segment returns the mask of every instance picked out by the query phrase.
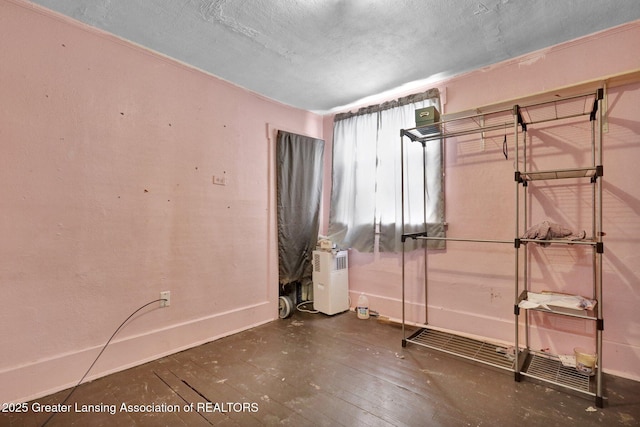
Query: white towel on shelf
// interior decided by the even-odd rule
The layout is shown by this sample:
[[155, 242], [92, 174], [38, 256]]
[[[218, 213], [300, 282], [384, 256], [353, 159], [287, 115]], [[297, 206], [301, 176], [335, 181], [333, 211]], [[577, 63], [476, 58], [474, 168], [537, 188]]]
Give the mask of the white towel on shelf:
[[596, 301], [592, 300], [576, 295], [570, 295], [561, 293], [545, 292], [541, 293], [527, 292], [527, 299], [520, 302], [519, 307], [526, 309], [541, 307], [548, 310], [553, 310], [548, 306], [552, 306], [580, 310], [591, 310], [596, 306]]

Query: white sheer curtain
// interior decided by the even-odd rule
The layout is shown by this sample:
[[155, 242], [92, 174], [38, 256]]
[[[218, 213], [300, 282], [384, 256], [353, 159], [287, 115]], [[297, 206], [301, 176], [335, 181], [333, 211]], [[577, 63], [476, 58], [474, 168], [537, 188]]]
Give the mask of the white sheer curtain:
[[333, 241], [339, 243], [342, 248], [351, 247], [364, 252], [372, 252], [374, 247], [375, 197], [375, 190], [377, 127], [378, 113], [370, 113], [349, 119], [338, 121], [334, 125], [333, 164], [332, 193], [330, 211], [330, 220], [329, 233]]
[[[337, 116], [334, 124], [333, 159], [333, 181], [329, 233], [333, 239], [343, 247], [350, 247], [362, 252], [374, 251], [376, 225], [380, 225], [379, 251], [396, 252], [401, 250], [402, 217], [401, 194], [401, 169], [400, 130], [415, 127], [415, 109], [435, 105], [439, 110], [439, 100], [437, 90], [427, 92], [392, 102], [362, 109], [358, 113]], [[405, 148], [405, 188], [405, 232], [424, 230], [426, 204], [426, 219], [430, 230], [443, 231], [442, 161], [441, 146], [439, 141], [428, 142], [426, 148], [426, 181], [423, 175], [423, 149], [421, 143], [406, 141]]]

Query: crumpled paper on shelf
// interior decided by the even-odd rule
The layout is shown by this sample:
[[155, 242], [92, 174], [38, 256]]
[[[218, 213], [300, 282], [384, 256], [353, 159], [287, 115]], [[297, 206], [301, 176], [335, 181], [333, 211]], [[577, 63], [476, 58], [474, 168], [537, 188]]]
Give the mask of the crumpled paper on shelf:
[[527, 292], [527, 299], [523, 300], [519, 303], [519, 307], [524, 309], [541, 308], [539, 307], [549, 310], [554, 310], [548, 306], [560, 307], [579, 310], [593, 310], [597, 302], [577, 295], [570, 295], [561, 293], [545, 292], [541, 293]]
[[575, 355], [558, 355], [558, 357], [563, 366], [568, 367], [575, 368], [576, 366], [576, 359]]
[[526, 239], [551, 240], [552, 239], [565, 239], [574, 241], [585, 239], [586, 233], [584, 230], [576, 231], [570, 229], [562, 225], [545, 221], [534, 225], [527, 230], [522, 237]]

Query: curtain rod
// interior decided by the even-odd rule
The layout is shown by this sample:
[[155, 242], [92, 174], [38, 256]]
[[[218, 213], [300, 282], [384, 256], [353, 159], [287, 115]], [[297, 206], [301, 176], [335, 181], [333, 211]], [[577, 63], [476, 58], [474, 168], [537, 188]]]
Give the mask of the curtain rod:
[[413, 94], [379, 104], [360, 108], [355, 112], [350, 111], [348, 112], [336, 114], [334, 117], [334, 122], [350, 118], [356, 116], [375, 113], [405, 105], [422, 101], [428, 99], [439, 98], [439, 89], [433, 88], [424, 92]]

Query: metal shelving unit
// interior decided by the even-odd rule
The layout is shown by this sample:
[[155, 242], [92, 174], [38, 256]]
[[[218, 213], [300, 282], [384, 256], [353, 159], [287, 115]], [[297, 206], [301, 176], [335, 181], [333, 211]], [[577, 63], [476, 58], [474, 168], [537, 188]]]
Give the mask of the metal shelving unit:
[[[521, 144], [516, 133], [516, 165], [521, 166], [526, 170], [515, 172], [516, 190], [516, 245], [515, 299], [514, 312], [516, 316], [515, 341], [517, 347], [523, 349], [515, 355], [515, 378], [519, 381], [522, 376], [529, 377], [593, 396], [597, 407], [603, 407], [602, 366], [602, 335], [604, 327], [602, 305], [602, 256], [604, 249], [602, 238], [602, 178], [603, 174], [602, 155], [602, 109], [603, 89], [594, 92], [527, 106], [514, 106], [514, 112], [524, 134]], [[527, 266], [530, 255], [528, 245], [540, 240], [520, 238], [529, 225], [529, 213], [526, 194], [528, 189], [535, 181], [566, 180], [561, 183], [570, 186], [587, 182], [591, 184], [591, 236], [579, 241], [570, 241], [559, 239], [543, 241], [545, 245], [589, 246], [592, 252], [592, 289], [587, 291], [596, 303], [592, 311], [569, 311], [539, 308], [520, 309], [520, 302], [527, 299], [528, 292], [532, 291]], [[548, 315], [573, 317], [595, 322], [595, 345], [597, 361], [595, 375], [591, 376], [562, 365], [558, 356], [532, 351], [529, 342], [529, 313], [536, 311]], [[560, 121], [559, 126], [567, 119], [579, 119], [583, 117], [589, 120], [591, 131], [590, 146], [591, 150], [590, 165], [574, 168], [547, 170], [528, 170], [531, 164], [526, 157], [530, 152], [527, 140], [527, 131], [537, 124], [553, 121]], [[522, 316], [525, 328], [525, 338], [521, 341], [519, 329]], [[524, 259], [522, 275], [519, 270], [520, 266], [519, 257], [521, 251]], [[524, 158], [520, 164], [520, 153]]]
[[[475, 245], [498, 244], [514, 245], [514, 240], [505, 240], [468, 237], [449, 237], [429, 236], [425, 222], [423, 231], [413, 232], [405, 232], [405, 214], [403, 210], [402, 221], [403, 225], [402, 242], [403, 246], [402, 259], [402, 311], [403, 337], [402, 344], [405, 348], [409, 343], [433, 349], [496, 368], [515, 372], [515, 358], [504, 344], [469, 337], [441, 330], [429, 325], [428, 300], [428, 280], [427, 249], [425, 244], [424, 257], [425, 315], [424, 326], [408, 337], [405, 327], [406, 323], [405, 302], [405, 245], [408, 240], [425, 240], [459, 242]], [[404, 167], [405, 143], [422, 144], [424, 157], [428, 144], [445, 144], [447, 139], [463, 137], [477, 138], [484, 143], [485, 138], [498, 133], [516, 132], [519, 126], [512, 108], [477, 113], [443, 120], [419, 128], [403, 129], [400, 133], [402, 156], [402, 206], [405, 206], [405, 176]], [[423, 167], [424, 176], [422, 181], [425, 182], [426, 172]]]
[[[603, 90], [599, 88], [596, 92], [529, 105], [516, 105], [512, 108], [485, 112], [443, 120], [420, 128], [404, 129], [400, 131], [400, 148], [402, 152], [402, 205], [405, 206], [405, 174], [404, 167], [405, 143], [422, 144], [424, 157], [427, 144], [445, 144], [448, 138], [477, 135], [484, 145], [485, 136], [505, 131], [509, 130], [515, 141], [516, 223], [514, 240], [477, 239], [470, 237], [445, 237], [429, 236], [425, 219], [424, 231], [405, 232], [405, 212], [402, 216], [402, 314], [403, 348], [410, 343], [430, 348], [497, 368], [513, 372], [517, 382], [527, 377], [593, 396], [598, 407], [603, 407], [602, 374], [602, 256], [604, 249], [602, 238], [602, 108]], [[429, 327], [428, 292], [429, 283], [426, 244], [424, 250], [425, 326], [409, 336], [406, 330], [405, 245], [408, 240], [437, 240], [463, 242], [478, 244], [513, 244], [515, 256], [515, 341], [515, 345], [508, 350], [502, 344], [479, 340]], [[521, 238], [529, 222], [527, 197], [520, 194], [536, 181], [567, 180], [568, 184], [586, 179], [592, 185], [592, 235], [582, 240], [544, 240], [545, 245], [567, 245], [577, 247], [591, 247], [593, 254], [593, 282], [592, 297], [597, 302], [593, 311], [577, 312], [540, 308], [524, 310], [519, 307], [520, 302], [527, 299], [528, 292], [532, 292], [527, 265], [529, 257], [528, 244], [539, 240]], [[597, 363], [594, 376], [585, 375], [562, 364], [559, 356], [532, 350], [529, 344], [529, 312], [539, 312], [543, 315], [567, 316], [595, 322]], [[591, 126], [591, 164], [583, 167], [543, 170], [527, 169], [528, 161], [527, 131], [541, 123], [577, 118], [587, 116]], [[520, 336], [521, 321], [525, 328], [524, 341]], [[423, 184], [427, 178], [423, 167]], [[524, 136], [520, 142], [519, 134]]]

